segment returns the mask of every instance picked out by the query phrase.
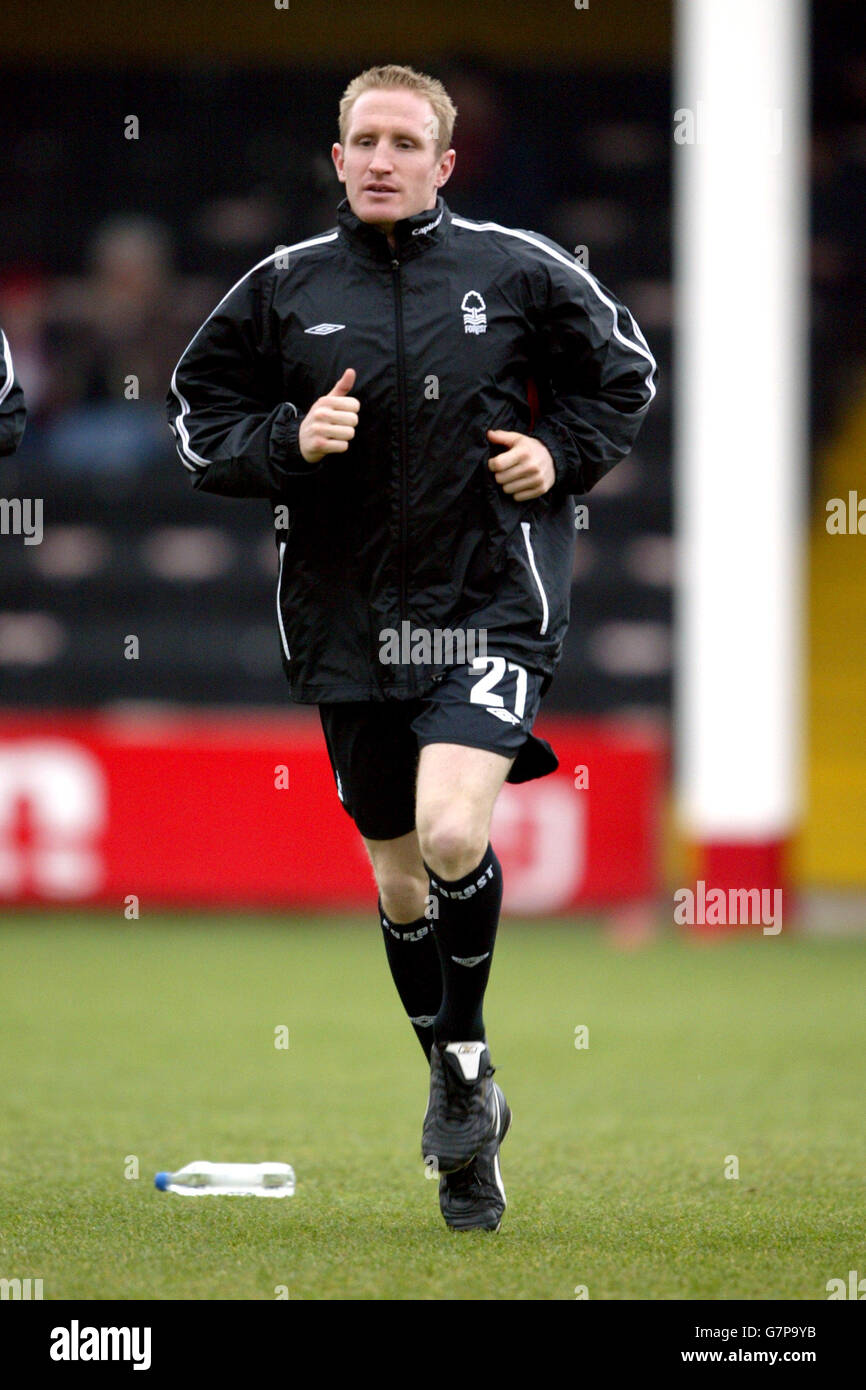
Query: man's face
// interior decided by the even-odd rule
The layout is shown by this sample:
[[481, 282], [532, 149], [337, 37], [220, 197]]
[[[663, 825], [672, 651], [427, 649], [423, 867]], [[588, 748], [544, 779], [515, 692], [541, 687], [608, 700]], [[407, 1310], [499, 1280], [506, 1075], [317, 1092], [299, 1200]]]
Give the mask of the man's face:
[[395, 222], [435, 206], [437, 191], [447, 180], [454, 166], [455, 152], [449, 149], [440, 157], [436, 151], [436, 120], [429, 101], [410, 89], [369, 89], [356, 99], [351, 110], [345, 146], [335, 142], [331, 152], [339, 178], [346, 186], [346, 193], [351, 209], [360, 220], [379, 226], [389, 234]]

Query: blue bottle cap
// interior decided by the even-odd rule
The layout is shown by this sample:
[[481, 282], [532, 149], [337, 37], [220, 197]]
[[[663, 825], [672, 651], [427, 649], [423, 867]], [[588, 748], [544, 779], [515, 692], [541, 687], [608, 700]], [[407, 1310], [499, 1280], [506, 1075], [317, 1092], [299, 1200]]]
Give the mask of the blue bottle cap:
[[155, 1176], [154, 1182], [156, 1188], [162, 1191], [167, 1191], [173, 1175], [169, 1172], [165, 1171], [160, 1171]]

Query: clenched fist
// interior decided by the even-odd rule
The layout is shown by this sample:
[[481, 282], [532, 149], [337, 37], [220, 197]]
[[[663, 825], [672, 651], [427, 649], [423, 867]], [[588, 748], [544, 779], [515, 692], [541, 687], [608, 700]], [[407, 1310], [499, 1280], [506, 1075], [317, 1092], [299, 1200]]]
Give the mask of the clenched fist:
[[355, 382], [356, 374], [354, 369], [347, 368], [328, 395], [318, 398], [305, 416], [300, 427], [298, 439], [300, 451], [306, 461], [313, 463], [318, 461], [327, 454], [346, 452], [358, 424], [360, 401], [348, 394]]
[[505, 492], [513, 496], [516, 501], [530, 500], [543, 495], [553, 487], [555, 480], [555, 470], [552, 457], [546, 446], [538, 439], [516, 432], [498, 429], [487, 429], [487, 437], [495, 445], [505, 446], [506, 451], [489, 458], [489, 465], [497, 481]]

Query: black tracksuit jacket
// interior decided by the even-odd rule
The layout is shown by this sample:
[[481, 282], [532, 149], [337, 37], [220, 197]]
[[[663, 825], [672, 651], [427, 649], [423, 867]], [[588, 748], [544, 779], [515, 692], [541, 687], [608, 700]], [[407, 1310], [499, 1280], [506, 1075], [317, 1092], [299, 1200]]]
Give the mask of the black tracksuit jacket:
[[[439, 196], [436, 207], [396, 223], [393, 252], [381, 230], [357, 219], [344, 199], [334, 229], [268, 256], [230, 290], [192, 340], [176, 367], [168, 397], [169, 422], [194, 486], [210, 493], [271, 499], [279, 556], [277, 619], [291, 698], [302, 703], [404, 699], [427, 694], [443, 667], [380, 661], [384, 631], [484, 630], [488, 649], [551, 677], [560, 655], [569, 615], [576, 494], [585, 494], [631, 448], [654, 394], [655, 360], [629, 311], [568, 253], [541, 234], [458, 217]], [[297, 445], [301, 419], [318, 397], [329, 393], [347, 366], [355, 368], [360, 421], [347, 451], [308, 464]], [[541, 498], [518, 503], [495, 481], [487, 460], [504, 449], [486, 439], [487, 428], [531, 433], [547, 446], [555, 463], [556, 485]]]
[[26, 411], [22, 390], [15, 377], [11, 351], [5, 335], [0, 329], [0, 456], [12, 454], [20, 443], [24, 433], [26, 418]]

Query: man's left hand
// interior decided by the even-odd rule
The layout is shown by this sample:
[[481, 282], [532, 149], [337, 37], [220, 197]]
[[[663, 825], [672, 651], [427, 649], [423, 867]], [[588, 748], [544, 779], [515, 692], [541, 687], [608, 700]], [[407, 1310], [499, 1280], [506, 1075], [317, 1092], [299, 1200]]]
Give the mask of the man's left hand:
[[553, 487], [555, 480], [555, 468], [550, 452], [542, 442], [534, 437], [511, 431], [488, 429], [486, 433], [492, 444], [506, 447], [504, 452], [491, 457], [488, 462], [498, 484], [517, 501], [528, 501], [543, 495]]

